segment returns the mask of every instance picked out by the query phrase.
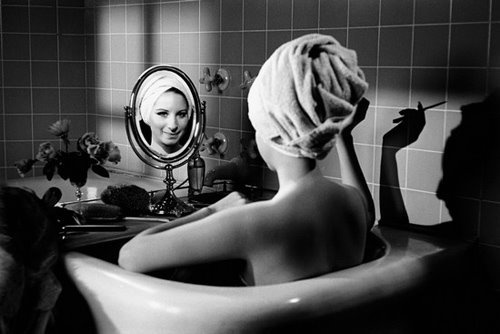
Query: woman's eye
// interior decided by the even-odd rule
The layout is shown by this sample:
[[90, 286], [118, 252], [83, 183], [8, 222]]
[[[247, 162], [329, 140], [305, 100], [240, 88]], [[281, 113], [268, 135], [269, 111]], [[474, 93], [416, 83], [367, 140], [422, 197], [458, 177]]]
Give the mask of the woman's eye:
[[168, 115], [168, 111], [158, 111], [157, 114], [158, 115], [162, 117], [167, 117]]
[[187, 112], [180, 112], [177, 114], [179, 118], [183, 118], [187, 117]]

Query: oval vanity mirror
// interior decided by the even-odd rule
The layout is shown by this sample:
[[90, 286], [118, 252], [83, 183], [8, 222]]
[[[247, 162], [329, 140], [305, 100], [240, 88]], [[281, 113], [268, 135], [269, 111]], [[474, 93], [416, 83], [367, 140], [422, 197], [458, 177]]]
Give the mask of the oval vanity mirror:
[[181, 216], [194, 210], [176, 197], [173, 192], [173, 186], [175, 182], [172, 171], [188, 162], [197, 153], [203, 138], [205, 123], [205, 102], [201, 102], [193, 82], [181, 69], [167, 65], [157, 65], [148, 69], [141, 74], [132, 91], [129, 103], [125, 108], [125, 118], [127, 134], [131, 147], [139, 158], [145, 163], [154, 168], [166, 170], [166, 177], [164, 181], [167, 186], [165, 194], [161, 200], [153, 205], [152, 213], [166, 215]]

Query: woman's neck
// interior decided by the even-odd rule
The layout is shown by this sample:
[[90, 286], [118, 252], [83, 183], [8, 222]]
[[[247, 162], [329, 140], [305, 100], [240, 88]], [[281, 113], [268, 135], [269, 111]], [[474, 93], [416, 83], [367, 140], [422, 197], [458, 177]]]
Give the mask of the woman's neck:
[[170, 154], [176, 152], [179, 148], [180, 150], [180, 145], [176, 144], [175, 146], [168, 146], [162, 143], [161, 143], [154, 141], [153, 142], [151, 146], [152, 149], [162, 154]]
[[322, 176], [321, 172], [317, 166], [316, 160], [310, 159], [303, 159], [291, 158], [296, 161], [290, 161], [287, 163], [283, 163], [280, 168], [277, 168], [276, 170], [278, 177], [279, 185], [279, 189], [278, 193], [285, 193], [291, 190], [306, 177], [318, 177]]

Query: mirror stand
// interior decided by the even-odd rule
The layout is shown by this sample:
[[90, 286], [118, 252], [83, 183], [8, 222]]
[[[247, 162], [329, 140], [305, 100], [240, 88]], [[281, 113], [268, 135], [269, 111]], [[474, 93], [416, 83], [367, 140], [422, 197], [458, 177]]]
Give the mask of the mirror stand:
[[186, 215], [195, 211], [195, 208], [176, 197], [174, 193], [174, 188], [175, 180], [173, 176], [173, 169], [171, 164], [167, 164], [165, 167], [166, 172], [166, 176], [163, 182], [166, 184], [166, 191], [162, 198], [156, 203], [152, 205], [151, 213], [159, 215], [165, 215], [179, 217]]
[[[127, 135], [131, 147], [141, 161], [154, 168], [167, 171], [164, 181], [167, 189], [158, 202], [156, 195], [151, 200], [150, 213], [157, 215], [162, 215], [178, 217], [194, 212], [195, 208], [175, 196], [174, 191], [175, 180], [173, 176], [173, 169], [188, 163], [188, 179], [193, 190], [201, 192], [204, 170], [204, 162], [196, 154], [204, 138], [205, 120], [205, 102], [200, 101], [196, 86], [182, 70], [168, 65], [157, 65], [149, 68], [141, 74], [132, 91], [129, 105], [125, 107], [125, 121]], [[176, 120], [180, 130], [172, 134], [164, 122], [165, 111], [171, 111]], [[193, 156], [198, 159], [193, 162]], [[157, 145], [153, 147], [153, 143], [162, 145]]]

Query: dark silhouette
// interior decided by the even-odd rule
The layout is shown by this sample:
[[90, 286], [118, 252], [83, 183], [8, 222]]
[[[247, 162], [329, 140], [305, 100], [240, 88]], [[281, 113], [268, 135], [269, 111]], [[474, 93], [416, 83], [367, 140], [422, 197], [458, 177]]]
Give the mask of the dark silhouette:
[[418, 109], [405, 109], [400, 111], [401, 117], [392, 121], [398, 124], [383, 136], [380, 176], [380, 207], [381, 217], [379, 223], [382, 225], [395, 225], [400, 226], [410, 224], [409, 220], [400, 189], [397, 166], [396, 153], [401, 149], [411, 144], [417, 140], [425, 125], [425, 110], [419, 102]]
[[[442, 161], [443, 175], [436, 192], [437, 197], [444, 201], [452, 219], [433, 226], [421, 226], [410, 223], [399, 186], [397, 164], [395, 157], [397, 151], [416, 141], [425, 125], [425, 109], [406, 109], [400, 112], [403, 116], [394, 121], [397, 125], [384, 135], [383, 140], [380, 181], [380, 206], [381, 218], [379, 224], [447, 237], [451, 237], [469, 241], [489, 242], [481, 239], [493, 237], [486, 235], [479, 235], [479, 225], [480, 209], [484, 210], [489, 202], [500, 202], [500, 90], [496, 90], [483, 101], [466, 105], [461, 108], [461, 122], [451, 133], [446, 142]], [[490, 289], [488, 271], [493, 264], [483, 264], [481, 247], [476, 247], [469, 258], [463, 259], [464, 265], [468, 263], [467, 270], [453, 282], [447, 282], [444, 304], [439, 304], [434, 298], [431, 303], [441, 305], [440, 309], [439, 323], [447, 330], [454, 328], [458, 331], [484, 333], [496, 333], [500, 328], [496, 310], [500, 304], [500, 296]], [[493, 227], [484, 226], [492, 219], [481, 221], [481, 231], [495, 231]], [[412, 312], [420, 309], [412, 304], [407, 307]], [[439, 290], [436, 295], [443, 292]]]
[[450, 136], [447, 140], [442, 162], [443, 172], [443, 177], [437, 189], [437, 197], [445, 202], [453, 221], [454, 229], [462, 237], [468, 240], [478, 238], [479, 200], [500, 201], [500, 90], [496, 90], [483, 101], [461, 107], [462, 122], [452, 131]]
[[396, 157], [396, 153], [401, 149], [413, 143], [417, 140], [425, 125], [425, 109], [420, 103], [417, 109], [404, 109], [399, 113], [403, 116], [392, 121], [398, 124], [383, 136], [380, 182], [380, 209], [381, 215], [380, 224], [403, 227], [421, 232], [473, 241], [478, 237], [479, 200], [483, 199], [499, 201], [500, 197], [500, 177], [497, 171], [500, 170], [500, 155], [497, 151], [500, 146], [500, 135], [499, 92], [497, 91], [480, 103], [475, 103], [462, 107], [462, 121], [452, 132], [446, 143], [443, 159], [443, 177], [437, 189], [437, 197], [445, 202], [453, 221], [430, 226], [423, 226], [412, 224], [409, 220], [400, 189]]
[[471, 263], [472, 280], [470, 292], [472, 296], [470, 304], [477, 306], [470, 312], [471, 317], [478, 319], [476, 323], [481, 325], [474, 331], [482, 333], [498, 333], [500, 329], [500, 323], [497, 312], [500, 301], [500, 294], [492, 288], [499, 285], [496, 277], [490, 274], [498, 264], [487, 255], [483, 253], [482, 243], [490, 244], [498, 240], [498, 233], [479, 233], [479, 231], [498, 231], [498, 228], [487, 224], [499, 224], [491, 219], [483, 219], [479, 228], [479, 216], [484, 215], [490, 202], [500, 202], [500, 90], [497, 89], [481, 102], [469, 104], [461, 108], [462, 119], [460, 124], [452, 130], [451, 134], [447, 140], [442, 162], [443, 176], [437, 190], [437, 197], [444, 201], [452, 219], [450, 225], [460, 238], [471, 241], [475, 240], [479, 241], [479, 246], [475, 247]]

